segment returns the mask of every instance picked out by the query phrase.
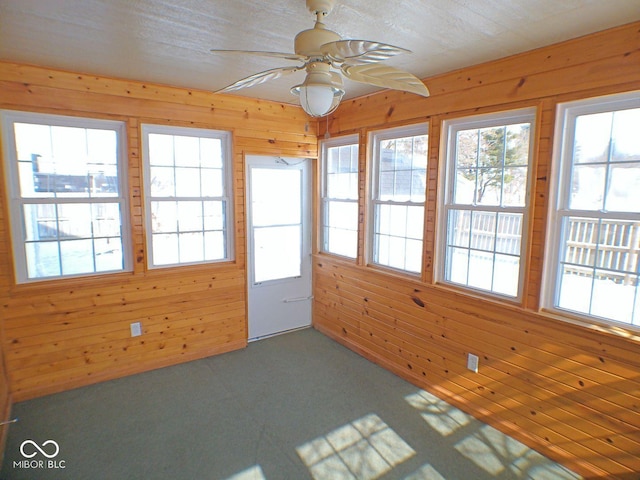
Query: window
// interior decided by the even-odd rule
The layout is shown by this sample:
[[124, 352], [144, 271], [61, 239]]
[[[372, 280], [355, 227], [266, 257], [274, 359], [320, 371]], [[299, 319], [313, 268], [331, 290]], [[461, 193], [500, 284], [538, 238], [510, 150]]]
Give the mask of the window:
[[321, 219], [322, 251], [353, 258], [357, 257], [358, 233], [358, 135], [345, 137], [341, 137], [322, 142], [321, 146], [322, 164], [322, 214]]
[[128, 215], [124, 140], [124, 124], [120, 122], [29, 113], [4, 111], [2, 119], [8, 189], [10, 197], [10, 218], [17, 283], [46, 279], [130, 270]]
[[370, 253], [373, 263], [412, 273], [420, 273], [422, 269], [424, 210], [427, 170], [428, 128], [426, 124], [387, 130], [372, 134], [373, 153], [371, 217], [371, 233]]
[[555, 179], [557, 186], [555, 209], [551, 216], [549, 262], [547, 270], [550, 284], [546, 306], [572, 312], [589, 317], [640, 325], [639, 257], [640, 253], [640, 136], [638, 130], [640, 123], [640, 91], [628, 94], [573, 102], [559, 106], [556, 154], [557, 171]]
[[142, 125], [145, 178], [145, 206], [147, 225], [148, 264], [150, 268], [175, 265], [192, 264], [229, 260], [232, 256], [231, 228], [230, 171], [230, 134], [226, 132], [200, 129], [151, 125]]
[[441, 220], [441, 254], [443, 259], [439, 276], [443, 281], [508, 297], [519, 297], [521, 288], [522, 254], [524, 250], [523, 232], [527, 219], [532, 126], [535, 116], [534, 109], [451, 120], [443, 123], [447, 138], [445, 175], [446, 179]]

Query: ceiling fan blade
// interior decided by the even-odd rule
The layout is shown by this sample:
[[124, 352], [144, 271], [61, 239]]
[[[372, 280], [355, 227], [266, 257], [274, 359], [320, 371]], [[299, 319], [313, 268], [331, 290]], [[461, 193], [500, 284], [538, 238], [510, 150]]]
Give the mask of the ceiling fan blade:
[[410, 73], [385, 65], [368, 64], [354, 66], [344, 65], [342, 68], [345, 77], [355, 81], [386, 88], [410, 92], [426, 97], [429, 97], [429, 91], [422, 81]]
[[263, 83], [267, 81], [276, 79], [303, 69], [303, 67], [281, 67], [260, 72], [242, 79], [216, 92], [217, 93], [222, 93], [234, 91], [244, 88], [251, 87]]
[[331, 77], [331, 80], [334, 86], [336, 86], [342, 88], [343, 84], [342, 77], [339, 73], [331, 71], [329, 73]]
[[228, 54], [249, 55], [276, 58], [295, 61], [299, 61], [306, 62], [308, 59], [308, 57], [292, 53], [273, 52], [265, 51], [232, 50], [220, 49], [211, 49], [210, 51], [215, 54]]
[[341, 64], [357, 65], [373, 63], [383, 61], [393, 56], [404, 53], [410, 53], [410, 51], [402, 48], [391, 45], [378, 42], [363, 40], [339, 40], [341, 41], [330, 42], [321, 46], [321, 52], [334, 62]]

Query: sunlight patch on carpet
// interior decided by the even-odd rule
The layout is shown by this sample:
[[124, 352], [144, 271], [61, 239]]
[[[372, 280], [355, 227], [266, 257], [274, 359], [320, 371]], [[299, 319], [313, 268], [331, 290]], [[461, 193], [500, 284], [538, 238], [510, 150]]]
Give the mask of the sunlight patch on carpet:
[[369, 414], [302, 445], [296, 448], [297, 453], [307, 466], [314, 479], [319, 480], [350, 480], [354, 479], [365, 480], [372, 480], [378, 478], [417, 453], [412, 448], [376, 414]]

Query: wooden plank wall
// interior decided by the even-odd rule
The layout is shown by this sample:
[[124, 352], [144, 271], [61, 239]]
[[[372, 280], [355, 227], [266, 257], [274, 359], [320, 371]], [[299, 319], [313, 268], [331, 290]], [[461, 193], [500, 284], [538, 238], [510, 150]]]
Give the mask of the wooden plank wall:
[[[5, 365], [3, 352], [4, 348], [0, 341], [0, 421], [8, 421], [12, 404], [8, 378]], [[0, 426], [0, 462], [2, 460], [5, 449], [6, 440], [8, 433], [8, 424]]]
[[[640, 89], [640, 22], [425, 80], [433, 95], [425, 99], [399, 92], [384, 92], [343, 103], [332, 117], [329, 128], [332, 135], [359, 133], [361, 141], [360, 217], [365, 222], [366, 137], [371, 130], [429, 120], [430, 132], [424, 271], [422, 278], [412, 278], [366, 265], [362, 234], [367, 228], [360, 226], [359, 257], [353, 262], [323, 254], [314, 257], [314, 327], [392, 371], [557, 460], [589, 478], [638, 478], [640, 467], [640, 331], [621, 328], [592, 328], [561, 320], [539, 310], [549, 185], [556, 105], [562, 101]], [[438, 260], [436, 241], [437, 190], [443, 120], [478, 113], [508, 110], [533, 105], [537, 110], [531, 220], [528, 229], [529, 246], [526, 256], [525, 299], [519, 304], [503, 303], [434, 282], [434, 261]], [[479, 374], [466, 370], [466, 355], [471, 352], [480, 356]]]
[[[3, 346], [13, 400], [17, 401], [244, 347], [247, 339], [246, 315], [245, 256], [244, 154], [317, 157], [317, 127], [298, 107], [237, 97], [59, 71], [9, 63], [0, 63], [0, 108], [122, 120], [127, 124], [130, 209], [134, 255], [134, 271], [129, 273], [42, 282], [26, 285], [16, 285], [13, 278], [8, 225], [6, 192], [0, 195], [0, 312], [4, 337]], [[142, 201], [140, 123], [154, 123], [228, 130], [233, 131], [235, 236], [235, 261], [202, 266], [147, 270]], [[130, 338], [130, 322], [142, 322], [143, 336]], [[6, 396], [0, 384], [0, 408]]]

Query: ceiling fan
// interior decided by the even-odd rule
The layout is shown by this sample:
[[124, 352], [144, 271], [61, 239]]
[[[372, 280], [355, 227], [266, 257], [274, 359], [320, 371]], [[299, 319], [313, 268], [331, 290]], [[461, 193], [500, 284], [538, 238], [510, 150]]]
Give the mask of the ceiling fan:
[[267, 70], [244, 78], [218, 91], [229, 92], [257, 85], [305, 69], [307, 73], [303, 83], [292, 88], [291, 93], [299, 97], [302, 108], [312, 117], [322, 117], [334, 111], [339, 104], [345, 92], [341, 75], [352, 80], [380, 87], [410, 92], [423, 96], [429, 96], [429, 91], [422, 81], [410, 73], [378, 63], [401, 53], [410, 53], [409, 50], [379, 42], [363, 40], [343, 40], [337, 33], [327, 29], [322, 21], [334, 7], [336, 0], [306, 0], [307, 8], [317, 17], [314, 28], [302, 31], [295, 36], [293, 54], [277, 52], [212, 49], [213, 53], [245, 54], [271, 57], [301, 62], [299, 66], [281, 67]]

